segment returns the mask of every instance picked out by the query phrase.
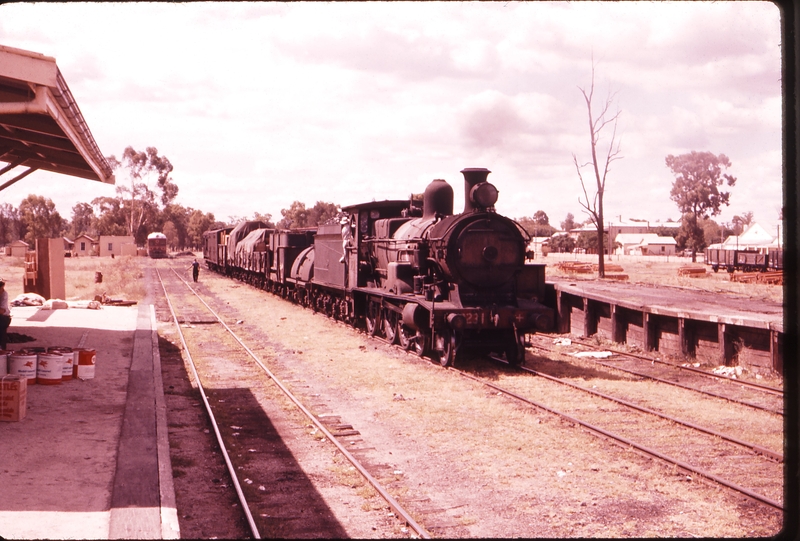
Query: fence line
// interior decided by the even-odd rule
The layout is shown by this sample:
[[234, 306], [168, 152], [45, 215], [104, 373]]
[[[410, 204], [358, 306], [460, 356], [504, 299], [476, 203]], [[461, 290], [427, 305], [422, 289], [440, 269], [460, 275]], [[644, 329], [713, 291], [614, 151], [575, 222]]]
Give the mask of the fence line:
[[[604, 260], [611, 263], [624, 262], [643, 262], [670, 263], [691, 264], [691, 257], [687, 256], [667, 255], [662, 256], [658, 255], [619, 255], [614, 254], [604, 256]], [[576, 261], [593, 263], [597, 263], [598, 259], [598, 254], [555, 253], [551, 252], [545, 256], [537, 252], [533, 261], [537, 263], [544, 263], [566, 261]], [[703, 264], [704, 260], [702, 253], [697, 253], [697, 264]]]

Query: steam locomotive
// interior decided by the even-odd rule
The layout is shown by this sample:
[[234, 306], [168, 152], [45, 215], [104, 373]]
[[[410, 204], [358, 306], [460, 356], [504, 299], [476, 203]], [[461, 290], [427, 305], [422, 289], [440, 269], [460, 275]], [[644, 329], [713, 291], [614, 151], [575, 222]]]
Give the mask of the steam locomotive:
[[311, 229], [285, 230], [268, 228], [262, 221], [243, 222], [234, 227], [205, 232], [203, 254], [209, 269], [236, 278], [347, 323], [365, 329], [369, 335], [381, 337], [419, 355], [432, 355], [444, 366], [451, 365], [464, 348], [483, 353], [504, 354], [510, 364], [520, 364], [524, 357], [524, 334], [553, 328], [554, 311], [544, 305], [546, 265], [526, 263], [529, 236], [518, 223], [495, 212], [498, 189], [487, 181], [489, 169], [468, 168], [461, 171], [465, 180], [465, 209], [460, 214], [453, 214], [453, 189], [445, 180], [432, 180], [420, 199], [377, 201], [343, 207], [339, 220]]

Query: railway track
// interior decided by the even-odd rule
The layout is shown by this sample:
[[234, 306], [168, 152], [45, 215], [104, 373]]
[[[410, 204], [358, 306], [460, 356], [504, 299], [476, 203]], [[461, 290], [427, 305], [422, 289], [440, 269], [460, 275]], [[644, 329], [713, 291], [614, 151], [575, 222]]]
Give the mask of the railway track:
[[[685, 451], [684, 439], [678, 438], [678, 448], [670, 454], [658, 450], [657, 445], [648, 445], [626, 435], [627, 430], [610, 431], [602, 427], [599, 421], [589, 421], [550, 407], [539, 401], [530, 399], [481, 378], [476, 378], [457, 368], [450, 368], [463, 376], [476, 380], [506, 395], [543, 409], [617, 442], [716, 483], [775, 509], [782, 510], [782, 453], [752, 441], [650, 408], [644, 407], [627, 400], [598, 392], [523, 366], [520, 370], [590, 395], [597, 399], [618, 404], [624, 410], [597, 409], [618, 414], [626, 410], [631, 417], [620, 424], [635, 425], [634, 432], [665, 433], [677, 425], [706, 441], [698, 444], [693, 461], [679, 458], [680, 451]], [[691, 373], [693, 385], [680, 381], [671, 373], [672, 380], [655, 375], [627, 369], [615, 364], [592, 360], [597, 365], [706, 395], [779, 416], [784, 414], [777, 404], [782, 398], [782, 390], [756, 384], [737, 385], [739, 381], [695, 369], [689, 369], [662, 362], [667, 371], [681, 369]], [[741, 476], [735, 471], [728, 472], [726, 477], [715, 473], [713, 462], [735, 459], [736, 467], [732, 469], [749, 472]], [[746, 477], [773, 479], [777, 482], [759, 486], [766, 495], [747, 487]], [[544, 347], [541, 342], [549, 339], [535, 334], [533, 347], [541, 351], [556, 352], [553, 348]], [[704, 376], [717, 384], [711, 390], [699, 383]], [[720, 385], [729, 392], [733, 387], [735, 397], [717, 390]], [[631, 359], [642, 364], [643, 357], [626, 355]], [[743, 394], [751, 397], [755, 394], [756, 402], [740, 398]], [[400, 347], [384, 337], [375, 336], [386, 343]], [[588, 344], [577, 342], [585, 350], [591, 348]], [[751, 455], [741, 455], [741, 450], [750, 451]], [[638, 420], [650, 417], [648, 423]], [[737, 387], [742, 387], [746, 390], [742, 393]], [[758, 399], [768, 405], [758, 404]], [[588, 410], [596, 409], [590, 405]], [[495, 358], [502, 363], [506, 361]]]
[[[315, 416], [238, 336], [177, 272], [172, 271], [156, 272], [182, 345], [243, 511], [253, 537], [347, 537], [347, 533], [310, 484], [308, 478], [295, 461], [296, 451], [285, 448], [286, 437], [281, 435], [271, 421], [277, 413], [274, 404], [269, 417], [263, 414], [265, 402], [284, 402], [277, 410], [286, 409], [288, 401], [295, 410], [296, 431], [310, 432], [321, 446], [335, 446], [339, 457], [343, 457], [358, 473], [386, 503], [396, 517], [405, 525], [400, 531], [413, 530], [415, 537], [430, 538], [429, 534], [391, 495], [382, 484], [338, 438], [357, 435], [350, 427], [337, 423], [335, 416]], [[279, 486], [265, 481], [263, 471], [274, 470], [276, 460], [284, 463], [271, 480], [280, 482]], [[344, 469], [341, 463], [334, 460], [328, 468]], [[330, 450], [321, 452], [330, 457]]]
[[[782, 498], [783, 488], [782, 455], [765, 447], [680, 419], [580, 385], [523, 367], [512, 372], [504, 370], [503, 385], [496, 383], [497, 375], [489, 379], [454, 368], [459, 374], [489, 387], [507, 396], [548, 412], [608, 439], [679, 468], [688, 474], [702, 477], [777, 510], [783, 510]], [[530, 384], [535, 378], [519, 377], [519, 371], [537, 376], [561, 388], [557, 391], [545, 384]], [[589, 398], [580, 398], [574, 393], [589, 394]], [[500, 358], [496, 361], [505, 364]]]
[[[596, 365], [626, 373], [639, 378], [645, 378], [665, 384], [683, 388], [688, 390], [779, 415], [783, 416], [783, 391], [778, 388], [744, 380], [737, 379], [692, 367], [679, 365], [654, 358], [613, 350], [613, 357], [600, 360], [586, 355], [583, 359]], [[570, 347], [560, 347], [553, 345], [553, 340], [549, 337], [533, 335], [530, 341], [531, 347], [535, 350], [551, 354], [574, 355], [578, 353], [597, 349], [597, 346], [578, 339], [571, 339]]]

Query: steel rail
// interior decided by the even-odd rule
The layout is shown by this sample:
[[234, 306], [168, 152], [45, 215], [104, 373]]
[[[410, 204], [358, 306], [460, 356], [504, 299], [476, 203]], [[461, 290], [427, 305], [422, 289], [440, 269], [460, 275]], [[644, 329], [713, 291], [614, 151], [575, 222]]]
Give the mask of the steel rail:
[[648, 414], [653, 415], [672, 422], [719, 438], [741, 446], [781, 463], [783, 462], [783, 455], [769, 449], [699, 425], [660, 412], [601, 392], [586, 388], [565, 380], [525, 367], [519, 367], [520, 370], [531, 373], [557, 383], [569, 386], [576, 389]]
[[529, 399], [497, 385], [453, 368], [448, 368], [467, 378], [487, 386], [513, 398], [541, 409], [581, 426], [590, 431], [626, 445], [650, 456], [654, 457], [692, 473], [696, 474], [779, 510], [784, 510], [783, 505], [779, 502], [715, 475], [695, 467], [688, 463], [674, 458], [655, 450], [639, 444], [629, 439], [554, 409], [544, 404]]
[[[745, 386], [750, 387], [769, 393], [783, 396], [783, 390], [766, 385], [733, 378], [719, 374], [698, 369], [694, 367], [678, 365], [661, 360], [626, 352], [618, 352], [613, 352], [624, 357], [629, 357], [644, 361], [657, 363], [666, 365], [673, 368], [694, 372], [706, 377], [728, 381]], [[587, 347], [591, 347], [579, 339], [573, 341], [582, 346]]]
[[420, 525], [411, 516], [384, 488], [345, 447], [327, 429], [294, 395], [269, 369], [261, 360], [235, 333], [176, 270], [171, 267], [171, 269], [186, 286], [206, 307], [217, 320], [221, 324], [268, 376], [295, 405], [315, 426], [347, 459], [381, 496], [398, 516], [402, 517], [410, 528], [416, 532], [422, 539], [431, 539], [430, 534]]
[[205, 392], [194, 362], [177, 318], [177, 315], [171, 302], [160, 272], [156, 267], [156, 273], [163, 290], [169, 308], [173, 318], [173, 321], [177, 330], [184, 350], [190, 363], [191, 370], [212, 425], [218, 443], [241, 505], [245, 513], [251, 532], [256, 539], [261, 539], [260, 534], [254, 520], [246, 498], [243, 492], [220, 431], [215, 417]]
[[[594, 359], [590, 359], [593, 363], [609, 368], [652, 380], [672, 386], [681, 388], [706, 395], [771, 413], [777, 415], [783, 416], [783, 412], [746, 401], [740, 400], [711, 391], [704, 390], [699, 388], [661, 378], [651, 375], [605, 363]], [[553, 353], [559, 353], [557, 350], [543, 346], [532, 344], [532, 347], [545, 351]], [[629, 354], [617, 352], [612, 353], [624, 356]], [[738, 382], [739, 380], [731, 380]]]

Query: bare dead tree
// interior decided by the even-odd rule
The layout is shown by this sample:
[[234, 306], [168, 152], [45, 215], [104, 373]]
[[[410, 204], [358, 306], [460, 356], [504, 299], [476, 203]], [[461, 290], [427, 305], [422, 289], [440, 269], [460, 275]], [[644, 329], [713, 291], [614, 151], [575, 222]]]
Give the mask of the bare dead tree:
[[[578, 201], [589, 215], [597, 230], [598, 264], [598, 274], [601, 278], [605, 276], [604, 259], [604, 226], [603, 201], [607, 178], [612, 162], [622, 158], [620, 154], [620, 143], [616, 141], [617, 123], [621, 111], [612, 114], [610, 110], [614, 100], [615, 94], [609, 93], [599, 114], [595, 115], [593, 111], [593, 102], [595, 87], [595, 71], [593, 62], [591, 84], [588, 91], [584, 88], [579, 88], [585, 100], [587, 107], [591, 149], [591, 160], [583, 164], [579, 164], [577, 156], [573, 153], [573, 161], [582, 186], [585, 201], [579, 197]], [[596, 190], [594, 196], [590, 199], [585, 180], [581, 172], [582, 168], [591, 164], [594, 173]], [[601, 133], [607, 126], [611, 126], [612, 132], [607, 148], [600, 148]], [[604, 164], [598, 161], [598, 150], [603, 152]]]

